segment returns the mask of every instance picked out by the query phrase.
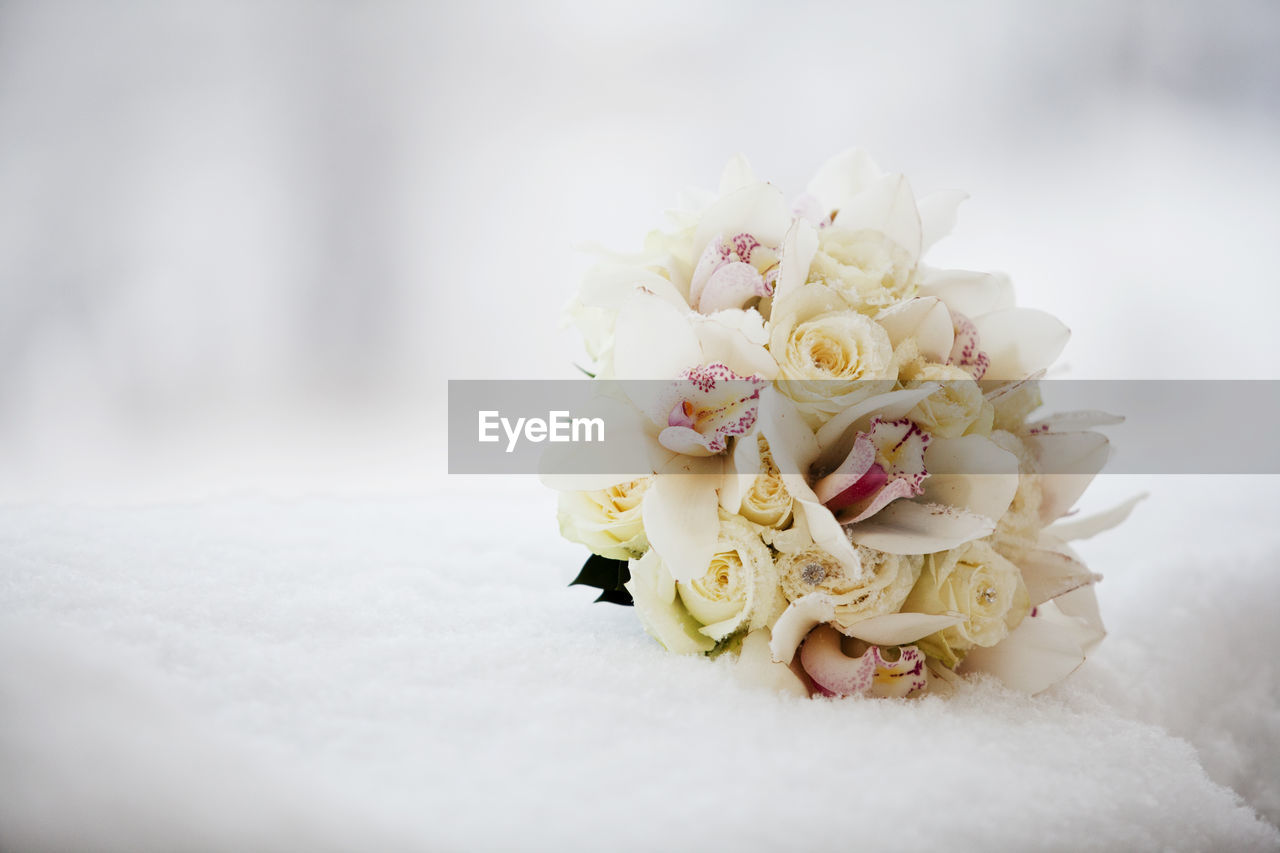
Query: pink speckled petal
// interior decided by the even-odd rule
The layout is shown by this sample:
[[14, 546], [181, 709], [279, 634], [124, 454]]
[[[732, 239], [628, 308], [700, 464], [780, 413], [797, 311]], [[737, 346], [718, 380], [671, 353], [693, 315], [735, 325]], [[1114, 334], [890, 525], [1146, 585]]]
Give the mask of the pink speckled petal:
[[741, 308], [750, 298], [767, 295], [763, 277], [751, 264], [742, 262], [730, 262], [716, 269], [711, 275], [701, 293], [695, 308], [702, 313], [710, 313], [726, 309]]

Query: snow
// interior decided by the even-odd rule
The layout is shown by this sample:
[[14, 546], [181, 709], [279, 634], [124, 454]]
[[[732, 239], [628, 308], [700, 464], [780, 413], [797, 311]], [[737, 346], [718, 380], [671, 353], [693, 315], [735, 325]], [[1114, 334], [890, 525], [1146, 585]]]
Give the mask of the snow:
[[[1103, 477], [1089, 500], [1094, 508], [1143, 488], [1153, 491], [1125, 528], [1083, 543], [1084, 556], [1107, 577], [1099, 592], [1111, 635], [1077, 674], [1047, 695], [1027, 699], [989, 682], [973, 683], [951, 699], [804, 701], [741, 687], [725, 663], [671, 656], [644, 635], [630, 610], [591, 602], [591, 590], [566, 587], [585, 554], [556, 535], [553, 495], [527, 479], [438, 478], [416, 497], [278, 499], [236, 496], [183, 503], [12, 505], [0, 511], [0, 649], [0, 849], [417, 850], [484, 849], [757, 849], [825, 845], [934, 849], [1266, 850], [1280, 847], [1280, 671], [1274, 658], [1280, 534], [1269, 520], [1280, 485], [1268, 478]], [[1173, 529], [1196, 529], [1195, 545], [1167, 538]], [[1211, 510], [1190, 495], [1218, 497]]]

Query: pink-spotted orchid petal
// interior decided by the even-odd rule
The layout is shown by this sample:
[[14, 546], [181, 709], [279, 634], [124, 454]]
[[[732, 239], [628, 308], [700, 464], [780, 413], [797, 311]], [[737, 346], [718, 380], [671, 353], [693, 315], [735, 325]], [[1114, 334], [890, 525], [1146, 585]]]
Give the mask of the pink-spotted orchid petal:
[[1045, 534], [1061, 542], [1066, 542], [1087, 539], [1113, 528], [1124, 522], [1140, 502], [1148, 497], [1148, 493], [1141, 493], [1105, 511], [1084, 518], [1057, 521], [1045, 530]]
[[925, 452], [933, 438], [908, 419], [886, 421], [878, 417], [873, 419], [868, 433], [860, 433], [845, 464], [819, 481], [814, 488], [815, 495], [845, 524], [860, 522], [874, 515], [894, 501], [915, 496], [923, 491], [923, 482], [929, 475], [925, 465]]
[[989, 535], [995, 530], [995, 521], [988, 517], [943, 504], [918, 502], [911, 500], [900, 500], [891, 504], [872, 517], [848, 528], [850, 538], [857, 544], [894, 554], [906, 555], [930, 553], [953, 548], [963, 543]]
[[953, 311], [971, 318], [997, 311], [1014, 308], [1015, 304], [1013, 285], [1008, 276], [1003, 274], [961, 270], [923, 269], [918, 288], [919, 296], [933, 296], [939, 298]]
[[958, 206], [969, 197], [967, 193], [957, 190], [940, 190], [921, 197], [916, 201], [922, 227], [922, 241], [921, 250], [922, 254], [955, 228]]
[[695, 307], [700, 313], [709, 313], [726, 309], [742, 307], [746, 302], [755, 297], [764, 297], [770, 295], [772, 287], [766, 280], [765, 276], [749, 263], [741, 262], [729, 262], [715, 270], [708, 278]]
[[1023, 439], [1041, 471], [1045, 472], [1041, 479], [1042, 493], [1040, 516], [1044, 524], [1049, 524], [1068, 513], [1106, 463], [1110, 455], [1110, 444], [1108, 438], [1100, 433], [1085, 431], [1059, 433], [1045, 432], [1028, 435]]
[[1035, 549], [1022, 557], [1018, 562], [1031, 605], [1037, 606], [1080, 587], [1100, 580], [1101, 576], [1093, 573], [1079, 561], [1069, 555], [1052, 550]]
[[659, 433], [658, 441], [663, 447], [689, 456], [708, 456], [720, 453], [727, 449], [729, 438], [748, 435], [757, 423], [760, 392], [769, 385], [767, 380], [754, 376], [739, 376], [722, 363], [688, 368], [681, 380], [670, 384], [659, 398], [659, 410], [666, 412], [666, 428]]
[[984, 351], [990, 360], [986, 373], [986, 379], [1005, 380], [1019, 380], [1051, 366], [1066, 345], [1070, 332], [1062, 322], [1048, 313], [1033, 309], [1013, 308], [993, 312], [972, 318]]
[[1016, 494], [1019, 483], [1019, 462], [1015, 455], [1001, 448], [988, 438], [978, 435], [953, 438], [935, 438], [925, 452], [924, 463], [930, 475], [924, 485], [923, 500], [952, 506], [992, 519], [999, 519], [1006, 513]]
[[944, 303], [936, 297], [917, 297], [899, 303], [883, 310], [875, 318], [888, 334], [892, 345], [896, 348], [909, 338], [914, 338], [921, 354], [931, 361], [945, 363], [952, 351], [954, 341], [953, 320], [950, 312]]
[[905, 176], [890, 174], [875, 180], [841, 207], [833, 219], [833, 226], [852, 230], [871, 229], [882, 233], [909, 253], [913, 262], [919, 259], [921, 250], [922, 228], [913, 193]]
[[976, 380], [983, 379], [990, 366], [990, 358], [981, 348], [981, 341], [976, 325], [967, 316], [952, 310], [951, 315], [953, 326], [953, 345], [945, 360], [947, 364], [957, 366], [965, 370]]
[[780, 189], [765, 183], [755, 183], [722, 196], [703, 211], [694, 235], [693, 254], [701, 260], [717, 237], [732, 239], [735, 235], [746, 234], [765, 247], [779, 247], [792, 221], [791, 212]]
[[815, 435], [820, 454], [816, 460], [820, 466], [836, 465], [849, 454], [858, 433], [867, 431], [873, 416], [893, 421], [904, 417], [920, 403], [939, 389], [939, 384], [926, 382], [914, 388], [892, 391], [870, 397], [836, 414]]
[[659, 473], [645, 494], [642, 505], [643, 527], [652, 549], [660, 555], [674, 580], [688, 582], [704, 575], [714, 554], [719, 528], [717, 488], [721, 478], [705, 474], [683, 474]]
[[800, 652], [801, 665], [821, 693], [833, 696], [847, 696], [871, 694], [883, 697], [902, 697], [927, 685], [924, 656], [914, 647], [901, 648], [898, 660], [888, 661], [878, 646], [869, 646], [861, 656], [855, 658], [845, 655], [841, 647], [842, 635], [829, 625], [820, 625], [812, 630], [806, 638]]

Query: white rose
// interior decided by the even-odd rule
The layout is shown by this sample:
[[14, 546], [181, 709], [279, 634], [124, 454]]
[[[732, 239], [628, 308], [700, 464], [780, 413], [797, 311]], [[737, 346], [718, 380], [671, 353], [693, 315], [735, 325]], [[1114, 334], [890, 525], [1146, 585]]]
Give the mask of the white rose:
[[676, 583], [658, 553], [651, 549], [643, 558], [630, 562], [631, 578], [625, 586], [631, 592], [637, 612], [647, 632], [674, 653], [709, 652], [717, 643], [743, 630], [750, 631], [768, 626], [784, 607], [772, 559], [755, 526], [739, 517], [722, 515], [716, 551], [703, 575], [691, 581]]
[[910, 252], [879, 231], [864, 229], [855, 230], [838, 227], [828, 227], [819, 231], [819, 248], [810, 265], [809, 281], [821, 282], [834, 289], [855, 307], [873, 313], [877, 310], [915, 295], [917, 288], [916, 266]]
[[627, 560], [641, 556], [649, 547], [643, 530], [641, 505], [645, 494], [652, 482], [652, 476], [618, 484], [605, 489], [575, 492], [560, 492], [558, 518], [562, 537], [583, 544], [599, 555], [611, 559]]
[[761, 470], [742, 499], [739, 513], [748, 520], [767, 528], [783, 529], [789, 525], [793, 517], [793, 499], [784, 484], [765, 437], [757, 434], [761, 460]]
[[965, 652], [975, 646], [992, 646], [1004, 639], [1030, 611], [1029, 597], [1018, 568], [1000, 554], [987, 541], [972, 541], [951, 550], [928, 555], [919, 579], [902, 606], [902, 611], [936, 614], [955, 611], [965, 616], [965, 621], [924, 638], [917, 643], [922, 650], [953, 668]]
[[957, 366], [932, 363], [919, 359], [903, 365], [900, 374], [902, 380], [908, 382], [940, 382], [939, 389], [917, 405], [907, 417], [931, 434], [944, 438], [955, 438], [968, 434], [986, 435], [990, 433], [994, 417], [994, 410], [990, 402], [986, 400], [981, 387], [968, 372]]
[[770, 350], [779, 367], [778, 389], [794, 402], [811, 427], [820, 426], [836, 413], [874, 394], [889, 390], [897, 374], [888, 333], [873, 320], [852, 310], [838, 294], [822, 285], [808, 284], [792, 291], [772, 306]]
[[783, 592], [791, 602], [809, 593], [824, 592], [836, 601], [834, 622], [846, 628], [870, 617], [898, 611], [920, 575], [925, 557], [918, 555], [894, 555], [861, 546], [855, 546], [863, 567], [863, 576], [853, 580], [835, 558], [816, 546], [811, 546], [797, 552], [780, 554], [776, 563]]

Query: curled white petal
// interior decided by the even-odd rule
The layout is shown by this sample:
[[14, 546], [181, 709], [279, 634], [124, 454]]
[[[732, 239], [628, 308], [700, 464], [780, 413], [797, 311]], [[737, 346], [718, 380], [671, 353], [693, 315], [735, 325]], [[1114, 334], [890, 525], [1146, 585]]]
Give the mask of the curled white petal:
[[955, 438], [934, 438], [925, 452], [924, 463], [931, 476], [924, 483], [923, 500], [952, 506], [992, 519], [998, 519], [1005, 515], [1019, 487], [1019, 465], [1017, 457], [983, 436], [972, 435]]
[[921, 197], [916, 201], [922, 226], [922, 241], [921, 250], [922, 254], [939, 240], [949, 234], [955, 226], [959, 205], [968, 198], [968, 194], [958, 190], [940, 190]]
[[1015, 380], [1024, 378], [1053, 364], [1068, 341], [1070, 332], [1061, 321], [1046, 312], [1033, 309], [1011, 308], [977, 316], [969, 315], [978, 331], [983, 350], [991, 361], [984, 378], [996, 380]]
[[903, 301], [880, 312], [875, 319], [887, 332], [895, 349], [910, 337], [915, 340], [921, 354], [932, 362], [945, 363], [951, 353], [954, 341], [953, 320], [947, 307], [938, 297], [918, 297]]
[[857, 544], [894, 554], [923, 554], [949, 549], [963, 543], [989, 535], [995, 528], [995, 520], [941, 504], [929, 504], [901, 500], [889, 505], [873, 517], [848, 528], [848, 535]]
[[1105, 511], [1083, 518], [1057, 521], [1046, 530], [1047, 534], [1060, 541], [1064, 542], [1087, 539], [1118, 526], [1126, 520], [1138, 504], [1147, 497], [1148, 493], [1141, 493]]
[[721, 479], [713, 476], [697, 474], [659, 474], [645, 496], [642, 513], [644, 528], [652, 549], [661, 555], [674, 579], [678, 581], [689, 581], [703, 574], [713, 555], [719, 528], [717, 487]]
[[1093, 573], [1081, 562], [1066, 554], [1046, 549], [1035, 549], [1023, 556], [1018, 562], [1031, 605], [1037, 606], [1077, 588], [1101, 580], [1100, 576]]

